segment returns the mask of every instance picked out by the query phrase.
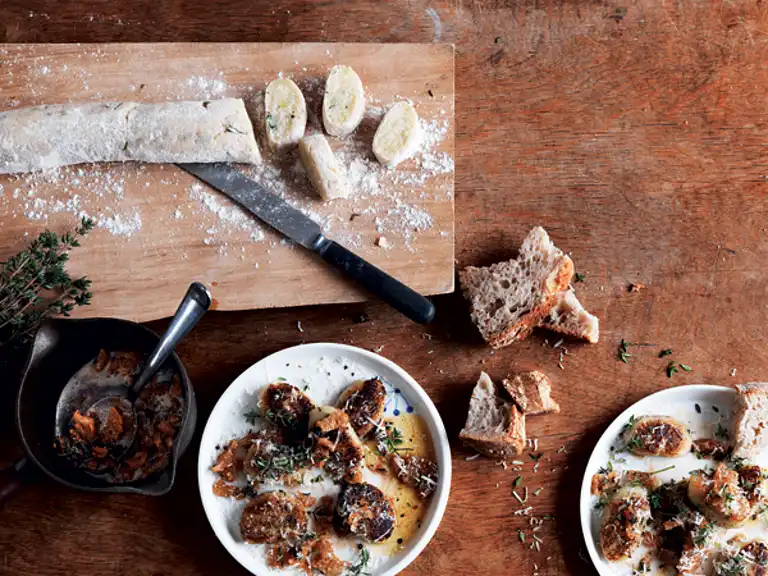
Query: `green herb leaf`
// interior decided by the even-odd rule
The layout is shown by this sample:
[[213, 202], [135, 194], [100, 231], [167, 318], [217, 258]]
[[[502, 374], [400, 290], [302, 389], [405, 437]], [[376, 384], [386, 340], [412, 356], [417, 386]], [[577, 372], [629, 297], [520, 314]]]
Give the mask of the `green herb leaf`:
[[729, 433], [727, 429], [723, 427], [721, 423], [718, 423], [717, 428], [715, 434], [717, 438], [722, 439], [728, 439], [729, 437]]
[[244, 416], [249, 425], [255, 425], [256, 422], [260, 415], [258, 411], [253, 409], [244, 413]]
[[574, 276], [574, 283], [583, 283], [585, 280], [585, 275], [580, 273], [575, 273]]
[[522, 530], [518, 530], [518, 537], [521, 543], [525, 543], [526, 542], [526, 538], [525, 534]]
[[688, 372], [692, 371], [692, 368], [686, 364], [680, 363], [679, 366], [682, 369], [687, 372]]
[[674, 361], [670, 361], [666, 368], [666, 373], [668, 378], [671, 378], [673, 374], [679, 372], [678, 368], [675, 362]]
[[634, 345], [631, 343], [626, 341], [622, 338], [618, 347], [617, 358], [624, 363], [628, 363], [629, 358], [631, 358], [632, 354], [628, 352], [629, 346]]
[[357, 562], [353, 565], [347, 568], [346, 575], [351, 576], [363, 576], [369, 573], [365, 571], [370, 561], [370, 553], [366, 547], [362, 547], [360, 550], [360, 555]]
[[668, 348], [667, 349], [663, 349], [659, 354], [659, 358], [663, 358], [672, 354], [672, 349]]
[[522, 476], [517, 476], [513, 482], [513, 486], [515, 487], [519, 487], [521, 484], [523, 479]]
[[77, 306], [89, 305], [92, 295], [89, 290], [91, 283], [86, 277], [72, 279], [65, 269], [71, 249], [79, 246], [79, 239], [94, 228], [94, 220], [83, 218], [73, 232], [66, 232], [60, 236], [53, 232], [46, 230], [30, 243], [26, 249], [0, 263], [0, 346], [15, 340], [26, 340], [43, 319], [57, 315], [67, 316]]
[[537, 461], [543, 456], [543, 453], [539, 452], [541, 453], [529, 453], [529, 456], [532, 460]]

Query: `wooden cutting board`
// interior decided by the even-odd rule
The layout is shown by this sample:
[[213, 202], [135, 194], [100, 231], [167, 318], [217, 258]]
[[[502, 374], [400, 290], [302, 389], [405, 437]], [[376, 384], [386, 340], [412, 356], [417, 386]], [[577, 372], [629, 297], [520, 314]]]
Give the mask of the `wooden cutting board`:
[[[385, 44], [170, 43], [166, 44], [54, 44], [0, 45], [0, 111], [31, 105], [87, 101], [127, 100], [132, 101], [207, 100], [225, 97], [245, 97], [266, 161], [245, 171], [319, 221], [330, 236], [425, 295], [452, 292], [454, 284], [453, 156], [454, 152], [454, 46]], [[199, 280], [210, 286], [218, 309], [230, 310], [358, 301], [367, 296], [319, 260], [254, 220], [224, 197], [172, 165], [127, 164], [80, 165], [44, 173], [0, 177], [0, 260], [9, 257], [45, 228], [60, 232], [73, 227], [81, 214], [96, 218], [97, 227], [72, 254], [70, 269], [73, 275], [87, 274], [94, 284], [92, 305], [74, 312], [78, 316], [114, 316], [141, 321], [172, 315], [189, 282]], [[347, 171], [353, 192], [351, 198], [324, 203], [312, 190], [293, 151], [276, 157], [265, 152], [260, 102], [266, 82], [281, 75], [294, 78], [306, 95], [310, 119], [307, 131], [318, 129], [324, 79], [330, 67], [339, 62], [353, 67], [363, 80], [369, 102], [367, 115], [356, 134], [346, 141], [331, 142]], [[377, 165], [369, 148], [380, 117], [394, 101], [411, 99], [424, 123], [426, 137], [423, 152], [391, 171]]]

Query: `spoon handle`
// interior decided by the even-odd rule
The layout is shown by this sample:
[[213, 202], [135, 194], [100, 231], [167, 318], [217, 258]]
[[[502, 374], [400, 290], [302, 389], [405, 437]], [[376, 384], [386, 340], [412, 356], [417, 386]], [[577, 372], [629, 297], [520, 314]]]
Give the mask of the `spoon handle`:
[[133, 394], [137, 395], [146, 382], [151, 379], [180, 341], [198, 322], [211, 305], [212, 301], [210, 293], [204, 285], [198, 282], [194, 282], [189, 287], [186, 294], [181, 302], [166, 331], [151, 354], [140, 375], [131, 388]]

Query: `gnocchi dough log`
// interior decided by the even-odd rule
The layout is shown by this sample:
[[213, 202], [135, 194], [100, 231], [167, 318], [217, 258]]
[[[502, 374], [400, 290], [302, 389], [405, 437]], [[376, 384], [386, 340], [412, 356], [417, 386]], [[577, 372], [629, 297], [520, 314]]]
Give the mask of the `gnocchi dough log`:
[[161, 103], [105, 102], [70, 105], [44, 105], [0, 113], [0, 174], [26, 172], [82, 163], [132, 161], [155, 163], [222, 162], [259, 163], [261, 159], [251, 123], [241, 99], [222, 99], [210, 101], [185, 101]]
[[326, 200], [347, 196], [348, 192], [344, 174], [326, 138], [321, 134], [313, 134], [302, 139], [299, 143], [299, 154], [303, 165], [313, 185], [322, 198]]

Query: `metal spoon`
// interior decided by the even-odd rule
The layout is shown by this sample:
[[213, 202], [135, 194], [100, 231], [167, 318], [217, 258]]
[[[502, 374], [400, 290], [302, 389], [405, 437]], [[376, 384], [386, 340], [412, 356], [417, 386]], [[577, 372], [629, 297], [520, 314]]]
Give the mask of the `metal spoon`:
[[101, 398], [90, 407], [86, 412], [96, 416], [102, 427], [106, 423], [111, 408], [116, 408], [125, 421], [130, 421], [131, 426], [123, 432], [112, 451], [113, 458], [119, 458], [133, 443], [137, 429], [137, 418], [135, 417], [133, 405], [141, 390], [153, 377], [184, 336], [194, 327], [210, 307], [212, 302], [211, 295], [203, 284], [196, 282], [190, 285], [167, 329], [150, 355], [137, 379], [127, 390], [127, 396], [112, 395]]

